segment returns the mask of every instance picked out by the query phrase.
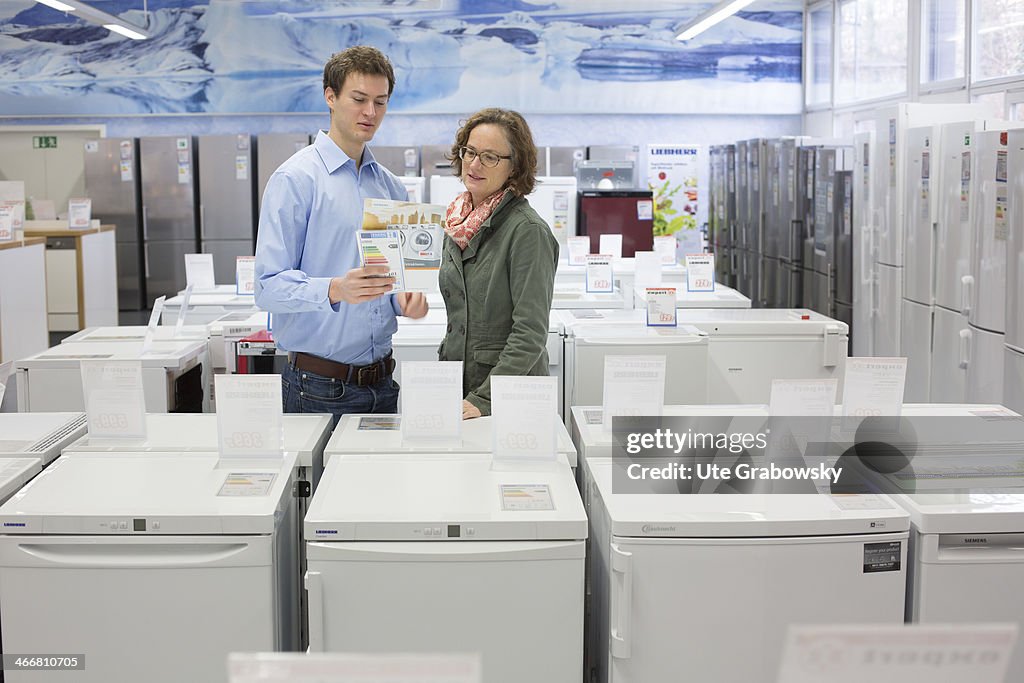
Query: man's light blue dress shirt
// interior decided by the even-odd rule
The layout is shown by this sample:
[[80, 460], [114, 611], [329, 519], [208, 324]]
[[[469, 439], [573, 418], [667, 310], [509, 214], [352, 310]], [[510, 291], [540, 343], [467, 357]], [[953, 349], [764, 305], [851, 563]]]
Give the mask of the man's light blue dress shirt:
[[280, 349], [292, 352], [304, 352], [346, 364], [366, 365], [385, 356], [391, 349], [391, 338], [397, 327], [396, 315], [401, 314], [392, 294], [363, 304], [329, 303], [328, 294], [330, 280], [360, 266], [356, 233], [362, 226], [364, 198], [407, 200], [407, 192], [399, 180], [376, 161], [366, 146], [360, 168], [321, 130], [313, 144], [299, 151], [278, 168], [267, 183], [261, 205], [255, 263], [255, 304], [273, 314], [273, 335]]

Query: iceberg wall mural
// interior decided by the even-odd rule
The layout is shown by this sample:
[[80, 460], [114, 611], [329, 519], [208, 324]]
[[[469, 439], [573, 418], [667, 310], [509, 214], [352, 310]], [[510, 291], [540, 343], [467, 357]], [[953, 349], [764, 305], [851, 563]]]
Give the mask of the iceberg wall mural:
[[486, 106], [505, 106], [529, 113], [686, 114], [798, 114], [801, 110], [802, 0], [762, 0], [687, 43], [675, 41], [675, 27], [705, 10], [712, 2], [671, 2], [667, 0], [552, 0], [544, 3], [521, 0], [208, 0], [150, 0], [144, 14], [141, 0], [92, 0], [93, 6], [149, 29], [151, 40], [133, 41], [111, 35], [107, 30], [26, 0], [8, 0], [0, 5], [0, 116], [73, 115], [320, 113], [325, 109], [320, 87], [323, 63], [332, 53], [354, 44], [371, 44], [386, 52], [396, 67], [397, 84], [389, 111], [408, 113], [460, 113]]

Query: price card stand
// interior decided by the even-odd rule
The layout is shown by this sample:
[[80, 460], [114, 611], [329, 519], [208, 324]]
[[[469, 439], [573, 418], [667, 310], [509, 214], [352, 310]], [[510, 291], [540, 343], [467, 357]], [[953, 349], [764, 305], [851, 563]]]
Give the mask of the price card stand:
[[414, 361], [403, 363], [401, 369], [403, 383], [402, 392], [402, 411], [401, 428], [403, 445], [414, 445], [418, 443], [439, 444], [448, 444], [456, 448], [461, 447], [463, 365], [461, 361], [445, 362]]
[[601, 234], [599, 237], [599, 250], [601, 254], [610, 254], [615, 261], [621, 260], [622, 256], [622, 234]]
[[236, 257], [236, 294], [241, 295], [255, 295], [255, 257]]
[[151, 349], [163, 310], [166, 299], [166, 296], [161, 296], [155, 300], [152, 312], [148, 322], [141, 352], [144, 355]]
[[583, 237], [567, 237], [568, 259], [568, 265], [575, 266], [585, 266], [590, 247], [590, 237], [583, 236]]
[[186, 317], [190, 303], [191, 296], [193, 291], [193, 285], [189, 284], [186, 287], [182, 300], [175, 327], [174, 337], [179, 338], [183, 332]]
[[557, 377], [512, 376], [491, 376], [493, 446], [493, 456], [495, 468], [503, 469], [507, 466], [528, 465], [532, 467], [539, 465], [554, 465], [557, 461], [556, 417], [557, 413]]
[[669, 235], [667, 236], [657, 236], [653, 238], [653, 243], [654, 251], [659, 255], [662, 265], [673, 265], [677, 263], [677, 255], [676, 257], [677, 243], [675, 235]]
[[714, 258], [712, 253], [705, 254], [687, 254], [685, 258], [687, 273], [687, 292], [711, 292], [715, 291], [714, 268]]
[[232, 375], [215, 375], [215, 398], [217, 413], [219, 452], [222, 460], [238, 458], [283, 458], [283, 419], [281, 379], [280, 375]]
[[147, 435], [146, 426], [144, 393], [142, 375], [142, 365], [140, 361], [115, 361], [81, 360], [81, 371], [89, 434], [93, 439], [122, 439], [145, 440]]
[[216, 289], [213, 259], [213, 254], [200, 253], [198, 254], [185, 254], [186, 284], [191, 286], [196, 290], [212, 290]]
[[[772, 380], [769, 404], [769, 416], [789, 417], [793, 419], [777, 420], [778, 428], [773, 428], [769, 437], [769, 452], [775, 454], [790, 452], [788, 448], [795, 446], [794, 456], [810, 467], [821, 464], [827, 467], [833, 466], [838, 456], [827, 448], [833, 419], [838, 382], [835, 378], [821, 379], [793, 380]], [[815, 488], [822, 494], [831, 494], [831, 480], [826, 477], [814, 481]]]
[[72, 230], [80, 230], [89, 229], [91, 222], [91, 199], [87, 198], [73, 198], [69, 200], [68, 209], [68, 227]]
[[612, 417], [617, 416], [660, 416], [664, 412], [665, 374], [667, 360], [665, 356], [606, 356], [604, 368], [603, 397], [603, 429], [608, 432], [612, 432]]
[[646, 288], [647, 325], [654, 327], [677, 327], [676, 290], [672, 286], [663, 288]]
[[608, 254], [601, 254], [597, 255], [587, 255], [586, 260], [586, 292], [591, 293], [614, 293], [614, 287], [612, 261], [612, 256]]
[[652, 251], [636, 251], [634, 257], [635, 272], [634, 279], [634, 286], [640, 288], [660, 287], [663, 283], [662, 262], [660, 255], [656, 252]]

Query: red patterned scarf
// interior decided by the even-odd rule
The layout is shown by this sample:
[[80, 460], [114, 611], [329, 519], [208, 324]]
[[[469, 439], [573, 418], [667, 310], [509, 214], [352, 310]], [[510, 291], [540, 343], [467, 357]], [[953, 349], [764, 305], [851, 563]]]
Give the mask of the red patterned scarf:
[[482, 224], [490, 217], [494, 210], [512, 188], [507, 188], [494, 193], [483, 201], [479, 206], [474, 208], [470, 191], [462, 192], [447, 208], [445, 224], [445, 231], [456, 243], [463, 250], [467, 247], [472, 238], [479, 230]]

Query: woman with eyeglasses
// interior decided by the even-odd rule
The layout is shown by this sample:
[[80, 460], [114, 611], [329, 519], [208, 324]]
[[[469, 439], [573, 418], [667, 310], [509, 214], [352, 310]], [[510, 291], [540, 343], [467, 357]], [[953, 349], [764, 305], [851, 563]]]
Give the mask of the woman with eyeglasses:
[[490, 107], [474, 114], [459, 128], [449, 156], [455, 175], [461, 178], [467, 189], [447, 207], [445, 240], [439, 280], [448, 315], [447, 333], [438, 351], [441, 361], [463, 361], [463, 419], [491, 414], [490, 375], [548, 375], [546, 343], [559, 246], [549, 227], [524, 198], [533, 191], [536, 180], [537, 151], [529, 127], [520, 113]]

